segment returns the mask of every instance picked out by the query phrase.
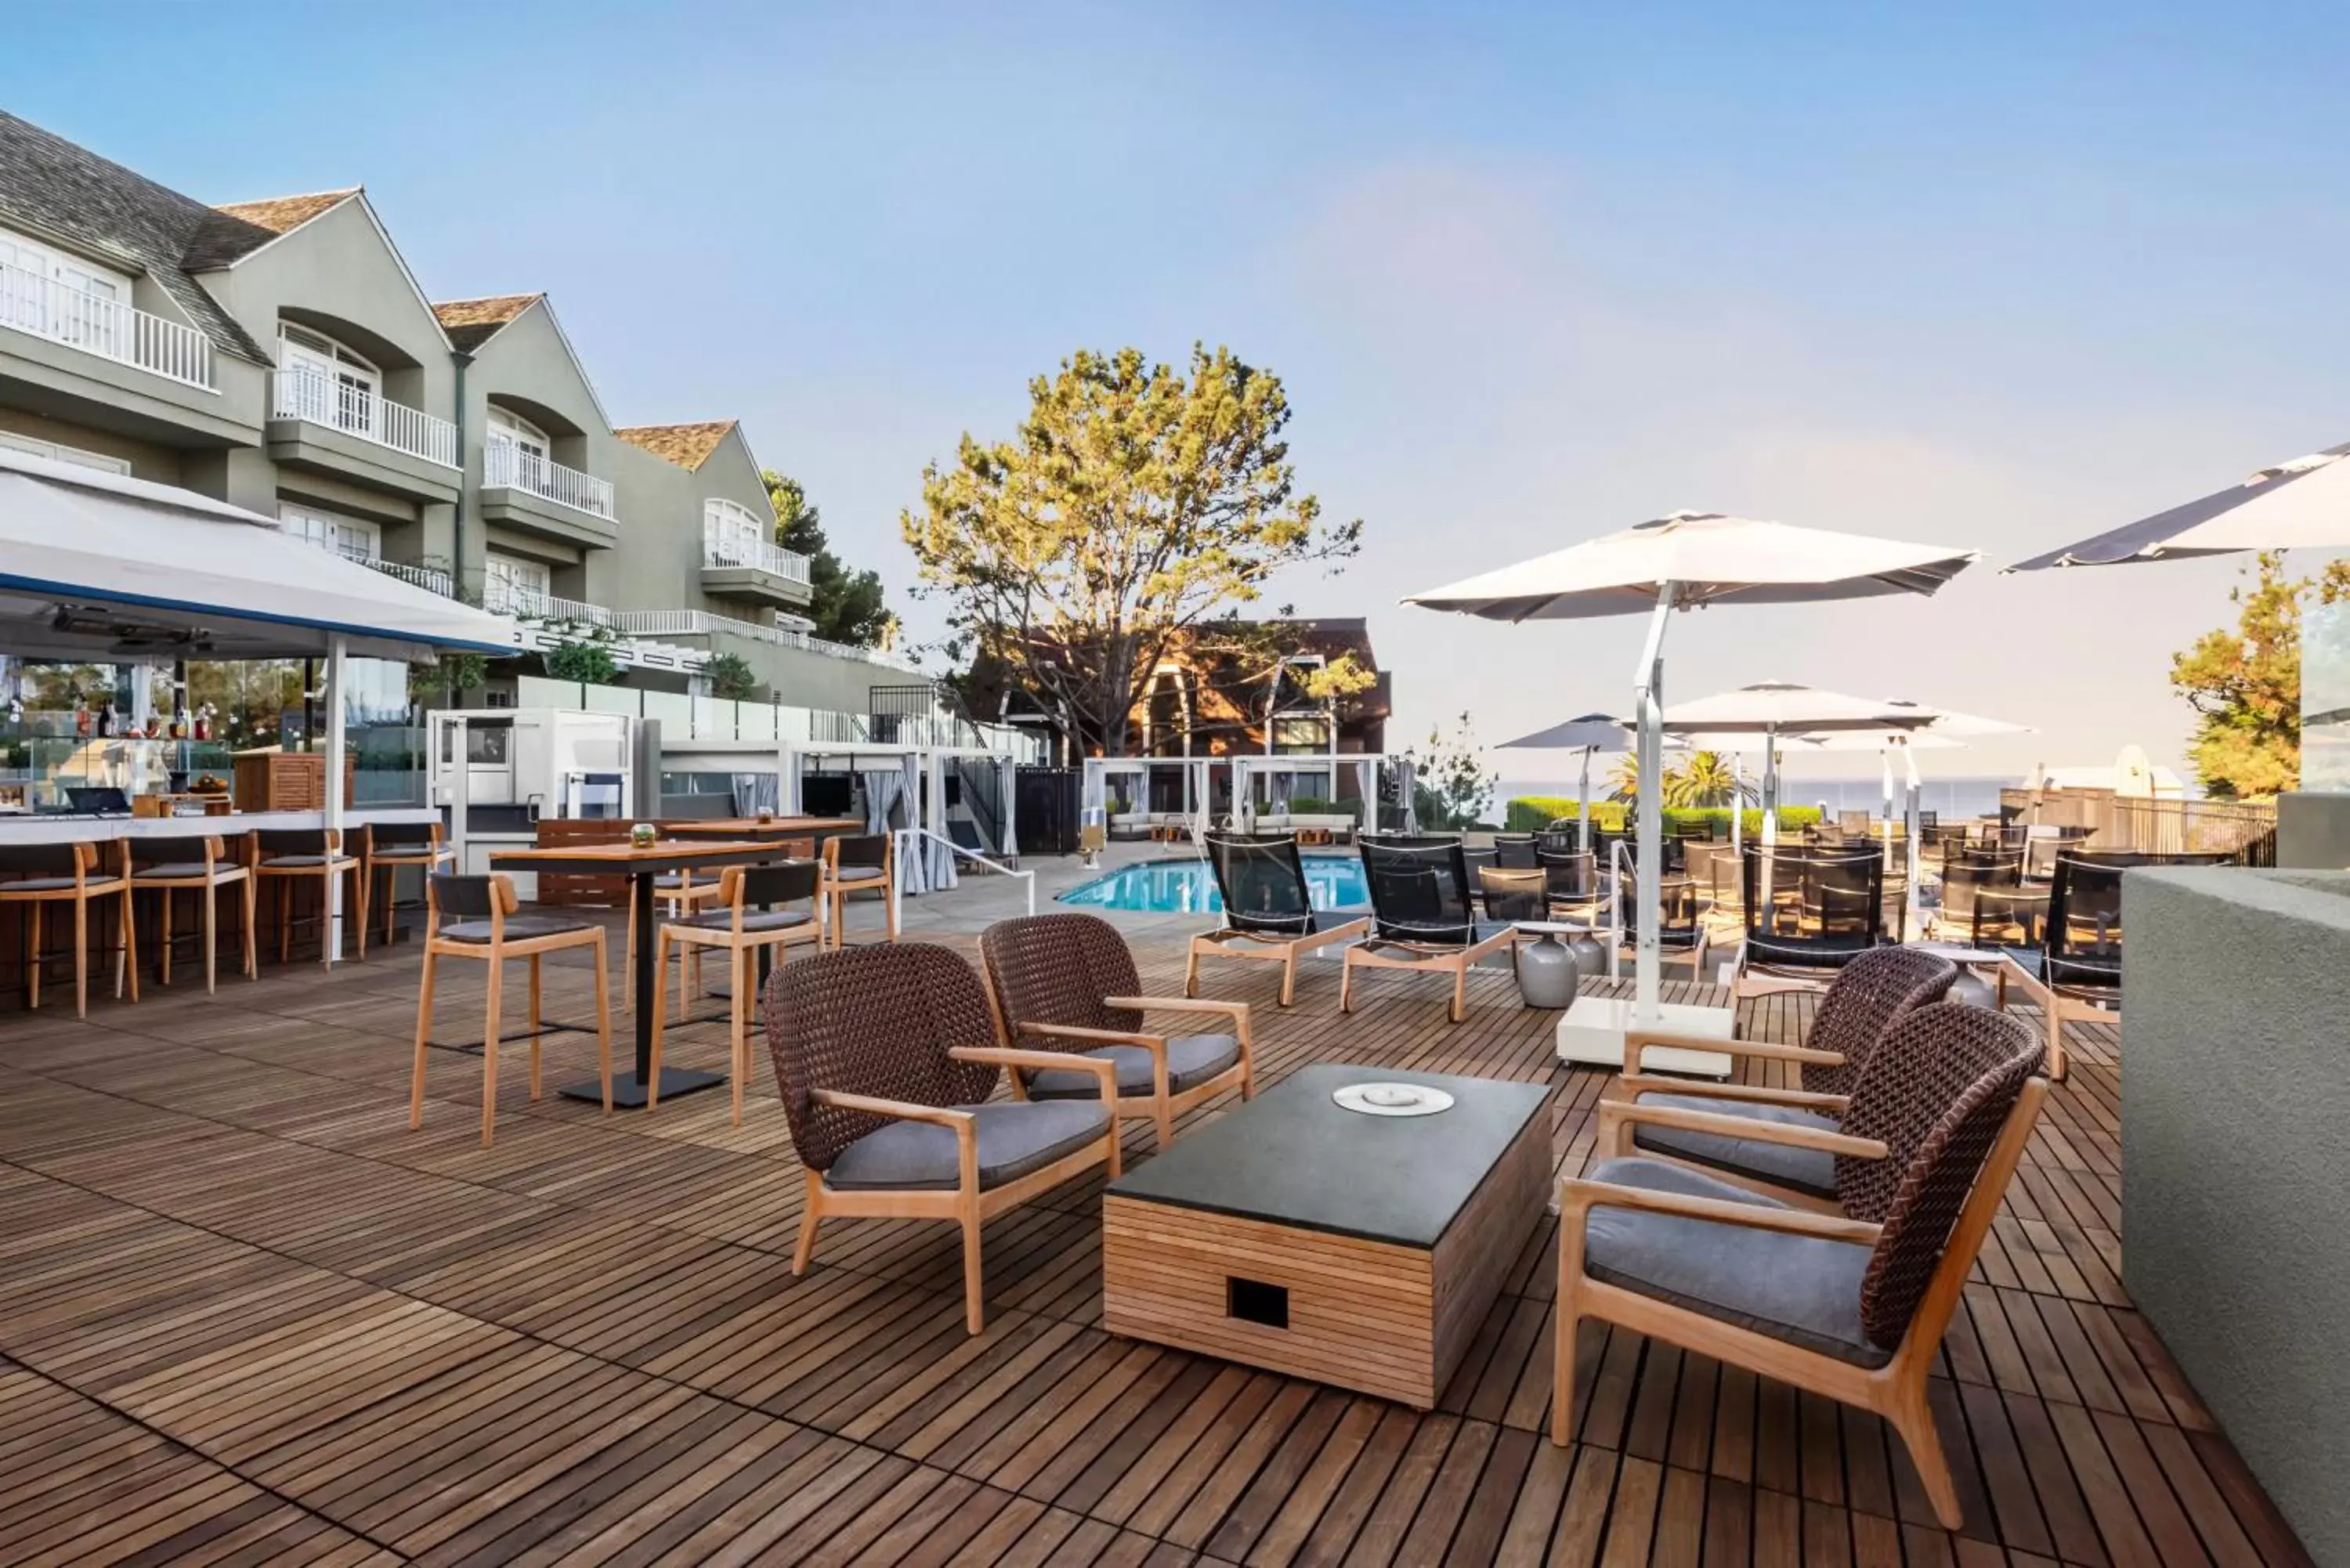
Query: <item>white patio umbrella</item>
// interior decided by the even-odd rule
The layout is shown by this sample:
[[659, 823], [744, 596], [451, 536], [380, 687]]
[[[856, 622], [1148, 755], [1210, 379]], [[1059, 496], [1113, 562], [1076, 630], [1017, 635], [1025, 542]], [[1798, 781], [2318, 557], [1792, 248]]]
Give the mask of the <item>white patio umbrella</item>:
[[2124, 564], [2253, 550], [2350, 547], [2350, 442], [2255, 472], [2229, 488], [2004, 568], [2015, 572], [2060, 567]]
[[1967, 742], [1929, 725], [1923, 727], [1841, 731], [1804, 737], [1817, 751], [1851, 753], [1876, 752], [1880, 758], [1884, 808], [1882, 833], [1887, 861], [1891, 857], [1891, 832], [1895, 787], [1891, 759], [1898, 752], [1903, 758], [1906, 776], [1902, 796], [1906, 849], [1906, 873], [1902, 940], [1907, 940], [1908, 928], [1916, 921], [1918, 907], [1918, 795], [1920, 782], [1913, 753], [1920, 750], [1962, 749]]
[[1632, 750], [1637, 742], [1633, 731], [1621, 719], [1594, 711], [1500, 744], [1502, 749], [1572, 750], [1581, 752], [1579, 795], [1579, 847], [1587, 851], [1590, 846], [1589, 797], [1591, 759], [1596, 753], [1619, 753]]
[[1659, 1015], [1659, 884], [1661, 854], [1660, 813], [1662, 647], [1670, 611], [1711, 604], [1792, 603], [1905, 593], [1929, 595], [1979, 557], [1975, 552], [1737, 518], [1716, 513], [1679, 512], [1524, 562], [1408, 597], [1405, 603], [1508, 621], [1581, 618], [1647, 611], [1651, 618], [1635, 679], [1639, 794], [1636, 1022], [1651, 1026]]
[[1668, 733], [1705, 732], [1744, 733], [1761, 741], [1764, 757], [1762, 840], [1775, 843], [1778, 798], [1777, 762], [1783, 738], [1793, 735], [1816, 737], [1835, 732], [1921, 728], [1933, 722], [1937, 713], [1915, 704], [1855, 697], [1784, 681], [1770, 680], [1666, 709], [1662, 722]]

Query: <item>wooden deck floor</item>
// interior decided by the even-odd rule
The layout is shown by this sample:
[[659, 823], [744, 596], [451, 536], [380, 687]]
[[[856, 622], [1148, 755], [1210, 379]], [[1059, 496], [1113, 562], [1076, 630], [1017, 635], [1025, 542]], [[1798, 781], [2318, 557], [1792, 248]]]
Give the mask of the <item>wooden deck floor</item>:
[[[324, 977], [307, 967], [93, 1012], [0, 1018], [0, 1562], [177, 1563], [1468, 1563], [2250, 1564], [2307, 1561], [2118, 1285], [2117, 1042], [2087, 1030], [1947, 1343], [1938, 1407], [1969, 1506], [1964, 1532], [1941, 1532], [1881, 1423], [1625, 1333], [1586, 1330], [1582, 1441], [1564, 1450], [1546, 1440], [1554, 1226], [1529, 1240], [1468, 1362], [1433, 1415], [1107, 1336], [1099, 1330], [1098, 1182], [1067, 1189], [988, 1228], [989, 1332], [965, 1337], [951, 1227], [835, 1220], [806, 1280], [788, 1274], [800, 1178], [764, 1061], [744, 1127], [730, 1128], [723, 1092], [611, 1119], [559, 1097], [527, 1104], [519, 1050], [508, 1050], [497, 1147], [476, 1147], [477, 1060], [437, 1051], [425, 1130], [405, 1127], [405, 1075], [417, 970], [409, 950]], [[1260, 999], [1263, 1070], [1341, 1059], [1561, 1083], [1555, 1149], [1564, 1172], [1586, 1164], [1603, 1075], [1554, 1067], [1543, 1014], [1521, 1011], [1505, 972], [1478, 977], [1468, 1023], [1446, 1026], [1435, 982], [1374, 977], [1355, 1019], [1335, 1012], [1336, 975], [1316, 968], [1294, 1011], [1276, 1013], [1259, 966], [1225, 966], [1212, 988]], [[444, 981], [440, 1037], [459, 1039], [478, 1016], [478, 979]], [[585, 971], [550, 970], [550, 1016], [584, 1016]], [[678, 1064], [723, 1065], [716, 1027], [675, 1036]], [[583, 1035], [550, 1046], [549, 1088], [593, 1060]], [[1773, 1000], [1755, 1022], [1783, 1035], [1794, 1004]], [[1145, 949], [1146, 974], [1167, 982], [1178, 955]]]

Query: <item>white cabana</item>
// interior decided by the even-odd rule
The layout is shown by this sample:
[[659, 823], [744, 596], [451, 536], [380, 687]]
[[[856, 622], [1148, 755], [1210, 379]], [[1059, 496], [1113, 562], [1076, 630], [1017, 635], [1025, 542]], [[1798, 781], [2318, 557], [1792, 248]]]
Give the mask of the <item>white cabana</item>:
[[[1714, 604], [1795, 603], [1906, 593], [1929, 595], [1977, 558], [1976, 553], [1701, 513], [1679, 512], [1513, 566], [1409, 597], [1407, 603], [1508, 621], [1585, 618], [1647, 612], [1651, 620], [1634, 680], [1639, 781], [1638, 948], [1636, 1005], [1628, 1022], [1653, 1027], [1661, 1020], [1658, 904], [1660, 855], [1663, 643], [1670, 611]], [[1694, 1026], [1717, 1027], [1718, 1020], [1690, 1020]], [[1615, 1031], [1620, 1061], [1621, 1028]]]

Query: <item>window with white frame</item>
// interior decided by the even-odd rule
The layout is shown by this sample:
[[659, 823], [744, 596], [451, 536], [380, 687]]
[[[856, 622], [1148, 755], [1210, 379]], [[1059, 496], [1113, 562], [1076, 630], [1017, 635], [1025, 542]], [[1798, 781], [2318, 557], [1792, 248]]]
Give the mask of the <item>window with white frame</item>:
[[489, 553], [484, 559], [485, 607], [494, 611], [535, 612], [552, 593], [552, 570], [546, 563]]
[[125, 476], [131, 473], [131, 464], [126, 460], [59, 443], [47, 441], [6, 431], [0, 431], [0, 449]]
[[535, 491], [545, 490], [549, 478], [548, 468], [551, 462], [551, 442], [544, 431], [512, 411], [493, 403], [487, 410], [485, 438], [489, 484], [515, 484]]
[[129, 348], [125, 324], [131, 290], [131, 277], [14, 233], [0, 230], [0, 323], [116, 358], [122, 358]]
[[381, 533], [380, 525], [372, 521], [347, 516], [307, 505], [280, 503], [280, 529], [314, 545], [362, 563], [380, 560]]
[[289, 323], [281, 323], [276, 414], [310, 421], [368, 436], [377, 435], [381, 389], [381, 373], [372, 362], [322, 333]]
[[772, 518], [764, 522], [743, 505], [723, 498], [709, 498], [704, 503], [705, 563], [713, 566], [757, 566], [773, 527]]

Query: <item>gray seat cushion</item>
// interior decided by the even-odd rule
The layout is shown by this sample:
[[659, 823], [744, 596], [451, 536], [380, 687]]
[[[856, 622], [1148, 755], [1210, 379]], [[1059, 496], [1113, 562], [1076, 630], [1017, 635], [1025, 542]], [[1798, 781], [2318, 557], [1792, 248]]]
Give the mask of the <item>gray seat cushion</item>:
[[[1752, 1177], [1829, 1199], [1835, 1199], [1835, 1157], [1825, 1152], [1745, 1138], [1635, 1124], [1633, 1140], [1636, 1147]], [[1802, 1108], [1740, 1102], [1691, 1096], [1643, 1095], [1639, 1105], [1709, 1113], [1831, 1132], [1841, 1130], [1835, 1119]]]
[[[1882, 1366], [1892, 1356], [1866, 1341], [1860, 1317], [1861, 1287], [1872, 1250], [1856, 1243], [1767, 1231], [1690, 1218], [1595, 1207], [1585, 1228], [1586, 1276], [1865, 1367]], [[1786, 1206], [1687, 1168], [1637, 1158], [1607, 1160], [1590, 1174], [1598, 1182], [1782, 1210]]]
[[0, 893], [27, 893], [44, 891], [70, 890], [77, 885], [71, 877], [40, 877], [0, 882]]
[[[1048, 1103], [997, 1103], [959, 1107], [976, 1117], [980, 1183], [983, 1189], [1000, 1186], [1043, 1168], [1101, 1138], [1111, 1119], [1103, 1106], [1067, 1101]], [[826, 1184], [838, 1189], [951, 1189], [959, 1187], [960, 1174], [957, 1137], [952, 1128], [929, 1122], [895, 1119], [844, 1149], [825, 1174]]]
[[[746, 932], [769, 932], [792, 929], [808, 924], [811, 919], [807, 912], [796, 910], [758, 910], [754, 909], [743, 910], [743, 929]], [[733, 917], [731, 909], [721, 909], [690, 916], [670, 923], [721, 930], [732, 930]]]
[[698, 875], [689, 888], [681, 873], [663, 873], [654, 877], [653, 885], [657, 891], [669, 892], [687, 891], [715, 894], [720, 879], [715, 874]]
[[[325, 855], [285, 855], [264, 857], [259, 863], [264, 868], [323, 868], [328, 862]], [[349, 857], [337, 857], [338, 860], [349, 861]]]
[[830, 878], [837, 883], [848, 883], [877, 880], [884, 877], [883, 869], [879, 867], [858, 866], [842, 866]]
[[[1167, 1044], [1170, 1093], [1180, 1093], [1232, 1067], [1239, 1060], [1239, 1043], [1234, 1036], [1211, 1034], [1171, 1039]], [[1154, 1064], [1149, 1051], [1139, 1045], [1100, 1046], [1076, 1054], [1115, 1062], [1120, 1096], [1149, 1096], [1155, 1089]], [[1028, 1093], [1036, 1099], [1098, 1097], [1099, 1080], [1089, 1071], [1073, 1069], [1037, 1072], [1027, 1075]]]
[[[517, 915], [506, 917], [504, 925], [504, 939], [510, 942], [571, 932], [597, 929], [597, 922], [588, 919], [546, 915]], [[473, 943], [488, 943], [492, 939], [492, 923], [486, 919], [445, 923], [439, 928], [438, 936], [450, 940]]]

